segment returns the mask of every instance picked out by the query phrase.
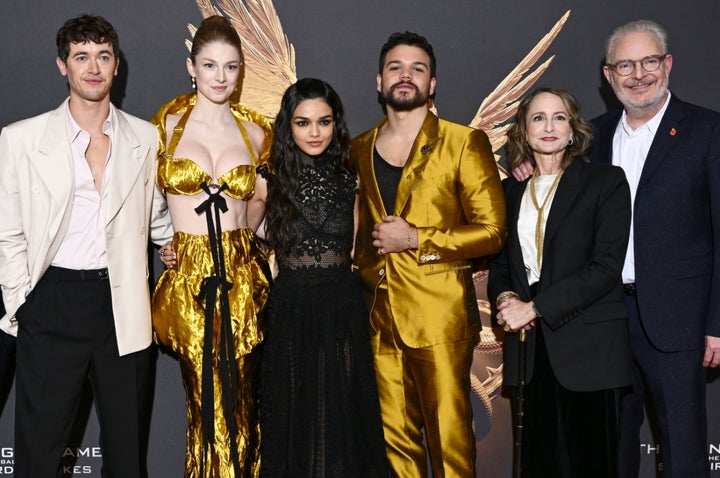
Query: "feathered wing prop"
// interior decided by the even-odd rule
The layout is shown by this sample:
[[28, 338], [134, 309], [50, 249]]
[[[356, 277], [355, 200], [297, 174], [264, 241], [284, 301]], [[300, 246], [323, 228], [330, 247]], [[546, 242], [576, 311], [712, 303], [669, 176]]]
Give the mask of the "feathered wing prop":
[[503, 124], [516, 113], [520, 99], [546, 70], [554, 58], [553, 55], [527, 75], [528, 72], [544, 53], [556, 37], [569, 17], [571, 11], [569, 9], [555, 24], [551, 30], [544, 36], [526, 56], [504, 79], [482, 103], [470, 124], [471, 127], [483, 130], [488, 135], [493, 151], [497, 152], [506, 142], [506, 134], [511, 124]]
[[[241, 38], [243, 48], [244, 76], [241, 88], [241, 103], [273, 120], [279, 109], [282, 96], [287, 88], [296, 82], [295, 51], [284, 32], [279, 18], [271, 0], [195, 0], [204, 19], [212, 15], [221, 14], [227, 17]], [[190, 34], [194, 35], [196, 28], [188, 24]]]

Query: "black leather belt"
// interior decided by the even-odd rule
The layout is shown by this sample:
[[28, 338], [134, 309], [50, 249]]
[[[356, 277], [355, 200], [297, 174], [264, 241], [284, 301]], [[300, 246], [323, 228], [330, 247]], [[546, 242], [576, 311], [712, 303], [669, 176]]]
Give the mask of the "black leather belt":
[[636, 296], [636, 288], [635, 283], [625, 283], [623, 284], [624, 294], [627, 296]]
[[63, 268], [54, 266], [50, 266], [45, 274], [57, 280], [76, 281], [99, 280], [107, 280], [109, 277], [108, 268], [88, 270], [79, 270]]

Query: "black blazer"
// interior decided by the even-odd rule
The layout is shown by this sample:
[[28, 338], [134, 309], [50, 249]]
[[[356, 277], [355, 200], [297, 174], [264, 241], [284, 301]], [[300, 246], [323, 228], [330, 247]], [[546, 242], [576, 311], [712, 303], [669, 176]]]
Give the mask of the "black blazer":
[[[617, 167], [588, 163], [578, 159], [568, 166], [560, 181], [548, 215], [544, 241], [543, 266], [536, 297], [531, 296], [518, 236], [517, 223], [520, 205], [528, 180], [519, 183], [512, 176], [503, 182], [507, 206], [507, 222], [508, 238], [502, 252], [491, 261], [488, 291], [492, 304], [500, 291], [515, 290], [523, 301], [533, 300], [544, 317], [535, 325], [542, 328], [551, 365], [558, 380], [565, 388], [576, 391], [590, 391], [620, 387], [632, 384], [632, 362], [628, 338], [627, 317], [621, 280], [621, 273], [628, 240], [631, 214], [629, 189], [623, 171]], [[504, 385], [517, 385], [518, 349], [518, 336], [512, 333], [505, 335], [504, 352]], [[528, 381], [532, 380], [536, 328], [528, 333]]]
[[[641, 319], [650, 341], [662, 352], [704, 348], [704, 335], [720, 336], [720, 114], [679, 100], [673, 95], [662, 119], [644, 165], [634, 203], [635, 280]], [[623, 111], [613, 111], [593, 120], [596, 138], [591, 160], [611, 164], [613, 137]]]

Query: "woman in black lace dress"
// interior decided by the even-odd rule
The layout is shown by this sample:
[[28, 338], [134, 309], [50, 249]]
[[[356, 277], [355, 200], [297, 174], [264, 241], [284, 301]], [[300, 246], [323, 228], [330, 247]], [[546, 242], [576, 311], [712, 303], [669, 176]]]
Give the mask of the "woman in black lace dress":
[[383, 435], [369, 339], [368, 318], [358, 282], [351, 270], [351, 251], [353, 243], [356, 176], [348, 167], [350, 140], [340, 99], [330, 85], [318, 79], [302, 79], [286, 91], [275, 124], [271, 152], [266, 215], [266, 234], [280, 268], [269, 298], [265, 345], [261, 367], [260, 403], [261, 443], [261, 476], [265, 478], [291, 477], [296, 478], [314, 477], [365, 478], [387, 476]]

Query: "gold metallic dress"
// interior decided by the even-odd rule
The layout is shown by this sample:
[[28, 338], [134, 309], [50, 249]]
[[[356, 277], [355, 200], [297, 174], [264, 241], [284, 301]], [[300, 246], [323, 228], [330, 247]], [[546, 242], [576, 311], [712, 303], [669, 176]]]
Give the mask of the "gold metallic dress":
[[[259, 448], [260, 442], [256, 390], [259, 357], [256, 347], [263, 341], [263, 327], [259, 316], [266, 303], [269, 285], [263, 270], [266, 266], [266, 254], [257, 246], [254, 234], [249, 228], [227, 231], [219, 230], [219, 216], [225, 209], [225, 195], [238, 199], [247, 199], [253, 195], [257, 161], [252, 165], [240, 165], [218, 178], [218, 185], [210, 185], [211, 177], [191, 159], [173, 157], [196, 96], [185, 95], [164, 106], [154, 118], [163, 142], [165, 137], [165, 116], [170, 113], [184, 113], [174, 131], [167, 149], [162, 145], [159, 158], [158, 183], [164, 194], [207, 194], [208, 199], [195, 210], [208, 220], [208, 235], [198, 235], [176, 232], [172, 242], [178, 261], [178, 269], [165, 271], [159, 279], [152, 300], [153, 324], [156, 341], [177, 354], [185, 387], [188, 422], [185, 478], [217, 478], [258, 477], [260, 465]], [[251, 155], [253, 150], [241, 120], [258, 122], [267, 129], [269, 125], [238, 105], [233, 105], [233, 112]]]

